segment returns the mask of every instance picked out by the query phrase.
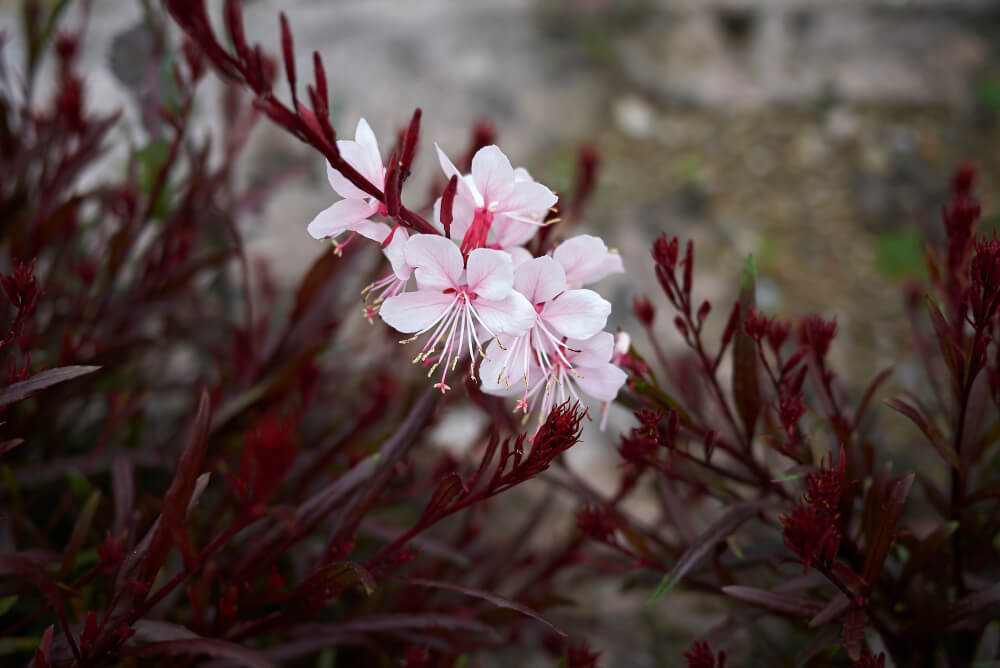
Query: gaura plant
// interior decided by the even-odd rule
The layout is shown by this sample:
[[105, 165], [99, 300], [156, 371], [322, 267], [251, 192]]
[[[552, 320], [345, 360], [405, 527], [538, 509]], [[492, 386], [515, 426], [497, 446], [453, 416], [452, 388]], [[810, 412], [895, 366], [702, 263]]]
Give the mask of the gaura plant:
[[[755, 267], [749, 259], [718, 342], [710, 341], [703, 328], [712, 308], [706, 300], [696, 307], [693, 282], [694, 246], [663, 235], [651, 248], [658, 282], [676, 314], [672, 323], [688, 352], [669, 357], [654, 326], [658, 310], [648, 298], [636, 299], [634, 310], [655, 352], [655, 365], [633, 351], [626, 363], [637, 425], [621, 441], [622, 474], [616, 494], [594, 499], [579, 515], [579, 530], [620, 557], [617, 567], [662, 574], [651, 598], [656, 606], [678, 585], [728, 598], [731, 613], [684, 654], [689, 667], [726, 666], [728, 648], [748, 644], [751, 665], [959, 666], [992, 664], [998, 655], [996, 617], [1000, 603], [998, 449], [998, 309], [1000, 305], [1000, 245], [995, 236], [975, 236], [981, 209], [973, 194], [974, 169], [964, 166], [953, 178], [951, 203], [942, 210], [947, 247], [927, 249], [928, 287], [912, 286], [906, 304], [928, 382], [920, 390], [883, 401], [915, 426], [898, 445], [883, 425], [873, 422], [875, 396], [892, 375], [891, 367], [878, 373], [863, 393], [853, 395], [841, 385], [828, 355], [837, 333], [836, 321], [810, 314], [793, 321], [763, 314], [755, 305]], [[626, 498], [653, 488], [662, 520], [652, 525], [631, 517], [622, 504]], [[894, 475], [893, 459], [912, 465], [915, 470]], [[727, 352], [732, 360], [731, 378], [720, 371]]]
[[[543, 645], [575, 666], [593, 665], [596, 656], [549, 619], [550, 609], [568, 602], [557, 593], [556, 577], [573, 564], [578, 539], [533, 546], [547, 504], [535, 501], [509, 535], [497, 535], [498, 496], [543, 473], [578, 441], [586, 414], [560, 376], [587, 368], [567, 342], [585, 332], [592, 340], [606, 322], [608, 303], [580, 286], [595, 270], [548, 255], [552, 193], [512, 169], [503, 183], [504, 161], [485, 126], [477, 127], [469, 156], [459, 161], [470, 180], [451, 178], [433, 222], [399, 204], [399, 190], [416, 145], [419, 111], [384, 173], [362, 123], [352, 148], [333, 137], [319, 57], [312, 114], [294, 99], [290, 110], [272, 95], [275, 61], [245, 41], [236, 1], [224, 7], [231, 48], [216, 41], [203, 2], [166, 3], [189, 38], [174, 52], [163, 14], [148, 10], [145, 60], [170, 64], [157, 84], [135, 92], [142, 128], [118, 173], [106, 150], [120, 128], [117, 116], [91, 113], [78, 59], [83, 29], [58, 30], [61, 8], [26, 2], [23, 11], [25, 69], [0, 85], [0, 204], [6, 322], [0, 347], [10, 375], [0, 394], [4, 436], [0, 443], [0, 649], [4, 661], [40, 666], [191, 665], [209, 660], [243, 666], [312, 664], [454, 666], [487, 649], [528, 652]], [[311, 225], [319, 237], [345, 230], [379, 239], [401, 274], [367, 291], [367, 310], [407, 333], [429, 328], [419, 362], [440, 367], [436, 388], [411, 383], [375, 337], [360, 343], [341, 332], [355, 276], [365, 272], [360, 245], [345, 240], [316, 259], [292, 294], [283, 295], [245, 250], [244, 219], [284, 178], [239, 187], [233, 171], [254, 125], [264, 116], [319, 146], [336, 174], [330, 180], [344, 197]], [[540, 419], [521, 434], [510, 407], [462, 377], [468, 361], [482, 366], [487, 342], [498, 336], [526, 337], [520, 347], [545, 351], [548, 367], [508, 364]], [[465, 463], [428, 446], [426, 435], [447, 406], [467, 397], [491, 418]], [[225, 116], [221, 143], [191, 130], [199, 84], [212, 66], [232, 84], [222, 91]], [[559, 308], [572, 308], [581, 295], [598, 311], [583, 331], [562, 323]], [[593, 178], [595, 154], [586, 151], [568, 217], [576, 216]], [[38, 94], [39, 64], [54, 50], [57, 83], [51, 96]], [[530, 271], [516, 272], [514, 255], [542, 259], [546, 279], [531, 293]], [[421, 325], [395, 300], [422, 299], [440, 320]], [[285, 72], [294, 85], [290, 32], [283, 21]], [[80, 175], [93, 168], [112, 177], [87, 187]], [[533, 198], [518, 209], [516, 198], [530, 190]]]

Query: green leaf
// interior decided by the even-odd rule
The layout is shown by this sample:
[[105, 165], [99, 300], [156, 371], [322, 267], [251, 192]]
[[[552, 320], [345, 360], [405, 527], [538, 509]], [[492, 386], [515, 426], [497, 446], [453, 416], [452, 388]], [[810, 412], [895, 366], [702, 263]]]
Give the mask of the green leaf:
[[6, 614], [16, 603], [18, 599], [18, 595], [11, 595], [4, 597], [0, 598], [0, 616]]
[[909, 277], [926, 278], [927, 271], [922, 248], [923, 240], [918, 230], [909, 227], [898, 230], [887, 231], [878, 235], [876, 239], [876, 264], [879, 271], [882, 275], [890, 278]]
[[[152, 142], [146, 146], [136, 151], [134, 158], [138, 167], [138, 184], [141, 192], [147, 196], [151, 195], [159, 174], [166, 164], [170, 153], [170, 145], [167, 140], [161, 139]], [[152, 217], [158, 218], [163, 216], [166, 203], [170, 201], [172, 188], [168, 178], [162, 185], [158, 193], [152, 209]]]
[[317, 668], [335, 668], [336, 664], [336, 648], [326, 648], [319, 653], [316, 664]]

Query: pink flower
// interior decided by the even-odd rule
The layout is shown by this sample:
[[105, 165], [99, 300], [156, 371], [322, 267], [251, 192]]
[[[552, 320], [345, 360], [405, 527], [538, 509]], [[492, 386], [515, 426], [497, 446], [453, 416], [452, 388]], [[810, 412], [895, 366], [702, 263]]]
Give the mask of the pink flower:
[[525, 333], [516, 337], [505, 337], [491, 344], [481, 370], [485, 383], [501, 385], [505, 388], [522, 380], [525, 395], [517, 406], [527, 410], [526, 395], [532, 383], [531, 371], [534, 367], [544, 376], [552, 371], [556, 357], [562, 365], [571, 366], [563, 351], [563, 342], [568, 338], [583, 340], [592, 337], [605, 327], [612, 305], [590, 289], [566, 290], [566, 281], [563, 267], [551, 257], [545, 256], [529, 260], [517, 266], [514, 272], [514, 286], [534, 307], [537, 314], [533, 326]]
[[[375, 214], [386, 215], [384, 206], [352, 183], [327, 163], [327, 176], [332, 189], [343, 198], [318, 214], [308, 226], [307, 232], [316, 239], [331, 239], [347, 231], [381, 242], [388, 236], [390, 229], [388, 224], [369, 220]], [[357, 125], [354, 141], [338, 139], [337, 146], [342, 158], [379, 189], [384, 189], [385, 171], [375, 135], [363, 117]]]
[[419, 289], [387, 298], [382, 304], [379, 314], [385, 322], [400, 332], [414, 334], [414, 339], [427, 332], [432, 332], [414, 362], [429, 361], [432, 355], [436, 357], [428, 375], [433, 374], [439, 364], [443, 364], [441, 380], [433, 386], [445, 391], [450, 388], [445, 382], [446, 374], [454, 368], [466, 350], [474, 363], [476, 350], [482, 351], [482, 338], [477, 328], [481, 326], [491, 338], [503, 334], [517, 336], [530, 328], [535, 320], [535, 310], [525, 297], [513, 289], [514, 274], [510, 256], [502, 251], [487, 249], [476, 249], [469, 253], [466, 262], [456, 245], [444, 237], [433, 235], [414, 235], [405, 244], [405, 262], [412, 268]]
[[407, 232], [401, 227], [397, 227], [382, 249], [383, 253], [390, 263], [392, 271], [385, 277], [365, 287], [362, 293], [365, 303], [365, 315], [369, 322], [373, 322], [374, 316], [378, 314], [385, 299], [401, 294], [404, 291], [414, 269], [406, 262], [405, 249], [409, 237]]
[[589, 235], [580, 235], [563, 241], [553, 252], [552, 256], [565, 270], [566, 280], [569, 287], [579, 287], [596, 282], [613, 273], [623, 273], [624, 271], [620, 254], [609, 250], [601, 238]]
[[461, 240], [461, 251], [466, 254], [476, 248], [487, 246], [505, 249], [523, 243], [529, 239], [543, 222], [549, 208], [556, 203], [557, 197], [550, 189], [534, 181], [526, 169], [513, 169], [507, 158], [497, 146], [491, 145], [478, 150], [472, 160], [471, 173], [463, 177], [455, 166], [438, 146], [437, 151], [442, 169], [447, 177], [458, 175], [458, 188], [453, 207], [452, 239]]
[[[537, 409], [540, 419], [544, 420], [554, 404], [559, 404], [571, 398], [581, 402], [580, 393], [606, 404], [614, 399], [627, 378], [627, 374], [610, 362], [615, 348], [613, 337], [609, 332], [600, 332], [586, 340], [568, 338], [561, 342], [558, 353], [551, 356], [552, 366], [544, 373], [536, 366], [530, 371], [531, 384], [524, 396], [525, 410], [528, 415]], [[491, 345], [480, 371], [484, 391], [491, 394], [510, 395], [510, 389], [492, 381], [504, 374], [496, 372], [497, 364], [490, 359], [494, 349]]]

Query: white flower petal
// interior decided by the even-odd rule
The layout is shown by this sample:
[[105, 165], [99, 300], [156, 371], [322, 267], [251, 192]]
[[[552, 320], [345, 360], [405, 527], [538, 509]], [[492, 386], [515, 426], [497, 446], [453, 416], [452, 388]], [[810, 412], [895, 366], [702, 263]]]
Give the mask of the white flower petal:
[[568, 290], [545, 305], [541, 314], [541, 318], [563, 335], [575, 339], [588, 339], [602, 330], [606, 324], [611, 311], [611, 304], [595, 292], [587, 289]]
[[379, 310], [380, 317], [389, 325], [400, 332], [409, 334], [421, 331], [433, 325], [446, 311], [455, 298], [455, 295], [447, 294], [434, 290], [418, 290], [387, 298], [382, 304]]
[[549, 208], [555, 205], [558, 198], [548, 187], [536, 182], [517, 182], [514, 186], [509, 196], [503, 201], [499, 210], [530, 216], [538, 216], [541, 222]]
[[410, 237], [405, 248], [405, 257], [407, 264], [413, 267], [418, 285], [421, 289], [434, 289], [438, 290], [457, 289], [464, 266], [461, 252], [453, 242], [439, 235], [420, 234]]
[[[355, 231], [358, 224], [366, 220], [377, 211], [377, 206], [368, 204], [366, 200], [354, 199], [344, 199], [338, 201], [318, 214], [310, 223], [307, 228], [308, 233], [316, 239], [321, 239], [334, 237], [348, 230]], [[387, 232], [389, 227], [385, 226]]]
[[551, 300], [566, 289], [565, 273], [561, 265], [550, 257], [544, 256], [529, 260], [519, 265], [515, 271], [514, 278], [514, 288], [522, 294], [533, 304], [540, 304]]
[[394, 231], [392, 240], [389, 243], [382, 251], [391, 264], [393, 271], [397, 278], [404, 281], [410, 278], [413, 268], [406, 262], [405, 253], [405, 247], [408, 240], [408, 234], [403, 228], [399, 227]]
[[373, 155], [369, 146], [362, 145], [356, 142], [346, 141], [337, 143], [342, 158], [352, 166], [378, 189], [384, 189], [384, 181], [385, 171], [382, 165], [381, 158], [377, 153]]
[[482, 298], [490, 300], [500, 300], [505, 298], [510, 292], [513, 286], [514, 274], [511, 257], [505, 252], [492, 249], [479, 248], [469, 253], [466, 273], [468, 289]]
[[520, 246], [510, 246], [503, 249], [511, 256], [514, 269], [515, 267], [515, 272], [518, 267], [525, 262], [530, 261], [533, 257], [531, 253], [527, 249]]
[[471, 173], [477, 189], [482, 196], [485, 205], [505, 200], [511, 193], [514, 187], [514, 171], [508, 159], [496, 145], [491, 145], [482, 148], [477, 151], [472, 160]]
[[478, 197], [479, 206], [482, 206], [482, 201], [478, 193], [473, 193], [470, 184], [439, 146], [435, 142], [435, 147], [438, 155], [439, 163], [447, 179], [449, 179], [454, 175], [458, 176], [458, 186], [456, 194], [456, 201], [460, 199], [465, 199], [475, 203]]
[[[456, 197], [453, 202], [452, 213], [453, 218], [450, 228], [450, 238], [456, 242], [460, 243], [474, 218], [475, 206], [472, 202], [462, 199]], [[434, 202], [433, 213], [433, 221], [436, 227], [443, 232], [445, 228], [441, 222], [441, 197]]]
[[569, 350], [567, 356], [570, 363], [575, 367], [596, 367], [609, 362], [612, 356], [614, 347], [614, 336], [608, 332], [600, 332], [586, 340], [568, 339], [566, 345]]
[[579, 235], [563, 242], [553, 251], [553, 256], [565, 269], [568, 283], [577, 287], [597, 281], [611, 273], [623, 271], [620, 257], [616, 254], [610, 252], [601, 238], [589, 235]]
[[[326, 167], [328, 181], [332, 189], [343, 198], [364, 200], [368, 197], [367, 193], [358, 188], [344, 177], [340, 172], [336, 170], [327, 162]], [[338, 150], [341, 150], [341, 144], [348, 143], [345, 139], [338, 142]], [[352, 144], [355, 142], [348, 142]]]
[[528, 330], [535, 322], [537, 315], [534, 308], [523, 295], [517, 292], [511, 292], [505, 299], [497, 301], [480, 298], [474, 300], [473, 306], [485, 327], [493, 334], [508, 334], [512, 336], [518, 336]]
[[613, 400], [617, 396], [618, 392], [627, 379], [627, 374], [613, 364], [607, 363], [597, 367], [577, 368], [574, 378], [581, 390], [589, 396], [604, 402]]
[[480, 388], [483, 392], [497, 396], [514, 396], [525, 392], [524, 382], [522, 377], [511, 376], [511, 369], [504, 366], [508, 353], [501, 347], [495, 338], [487, 347], [479, 369], [479, 376], [481, 383]]
[[381, 156], [375, 135], [365, 119], [361, 118], [356, 126], [355, 141], [359, 149], [359, 163], [351, 163], [380, 189], [384, 187], [384, 169]]
[[506, 214], [497, 214], [491, 226], [491, 233], [496, 244], [505, 249], [509, 246], [521, 245], [533, 237], [540, 226], [516, 219]]
[[377, 242], [381, 244], [388, 236], [391, 230], [390, 226], [384, 223], [368, 220], [364, 220], [352, 226], [352, 230], [362, 236]]

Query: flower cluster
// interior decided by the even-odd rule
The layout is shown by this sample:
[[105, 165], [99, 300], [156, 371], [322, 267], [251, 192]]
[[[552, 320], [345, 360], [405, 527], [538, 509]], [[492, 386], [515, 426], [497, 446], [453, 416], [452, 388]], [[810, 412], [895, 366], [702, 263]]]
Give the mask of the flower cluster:
[[829, 454], [827, 463], [816, 472], [806, 475], [806, 491], [801, 501], [791, 514], [780, 518], [783, 526], [782, 536], [787, 547], [796, 554], [798, 562], [802, 563], [806, 572], [814, 564], [827, 568], [833, 563], [843, 537], [838, 505], [846, 486], [845, 452], [842, 446], [837, 466], [833, 465], [833, 454]]
[[[463, 358], [468, 360], [470, 377], [479, 377], [483, 391], [493, 395], [518, 397], [514, 412], [538, 413], [540, 424], [555, 405], [586, 395], [607, 405], [626, 381], [626, 373], [613, 363], [615, 344], [612, 334], [604, 331], [612, 305], [595, 291], [584, 287], [623, 270], [621, 259], [598, 237], [583, 234], [568, 239], [536, 257], [526, 246], [547, 223], [558, 198], [549, 188], [535, 181], [526, 169], [514, 168], [497, 145], [485, 145], [473, 154], [470, 173], [464, 175], [438, 146], [439, 165], [450, 182], [434, 205], [432, 223], [437, 233], [416, 233], [397, 221], [399, 171], [394, 153], [388, 169], [383, 163], [376, 137], [364, 118], [357, 124], [355, 139], [336, 141], [341, 159], [385, 195], [384, 202], [361, 189], [340, 170], [328, 165], [329, 184], [342, 199], [318, 214], [307, 229], [315, 239], [332, 239], [338, 251], [358, 235], [379, 242], [393, 271], [365, 288], [366, 314], [370, 321], [377, 315], [394, 329], [424, 343], [413, 361], [424, 365], [442, 393], [450, 389], [448, 378]], [[405, 142], [402, 154], [413, 151], [412, 142]], [[345, 242], [335, 239], [347, 232]]]

